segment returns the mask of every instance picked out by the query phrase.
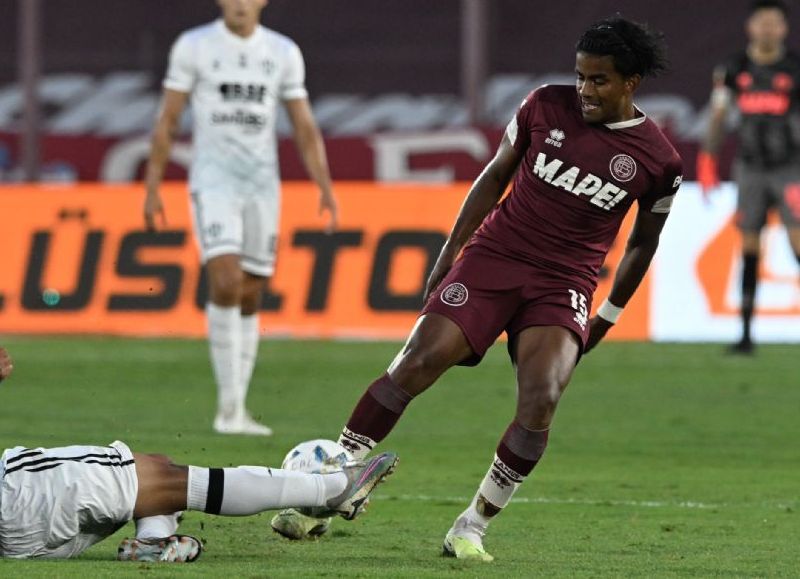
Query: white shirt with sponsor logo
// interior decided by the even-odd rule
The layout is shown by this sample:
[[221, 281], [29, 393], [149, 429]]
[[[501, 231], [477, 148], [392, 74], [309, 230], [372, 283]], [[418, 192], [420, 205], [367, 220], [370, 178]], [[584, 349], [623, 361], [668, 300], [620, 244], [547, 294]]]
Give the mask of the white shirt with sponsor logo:
[[287, 37], [259, 25], [247, 39], [234, 35], [220, 19], [211, 23], [191, 29], [181, 34], [172, 47], [168, 70], [163, 84], [165, 88], [190, 94], [193, 117], [194, 143], [190, 180], [191, 191], [202, 191], [228, 187], [232, 179], [242, 179], [254, 184], [275, 184], [279, 178], [275, 125], [278, 101], [307, 98], [304, 61], [298, 46]]

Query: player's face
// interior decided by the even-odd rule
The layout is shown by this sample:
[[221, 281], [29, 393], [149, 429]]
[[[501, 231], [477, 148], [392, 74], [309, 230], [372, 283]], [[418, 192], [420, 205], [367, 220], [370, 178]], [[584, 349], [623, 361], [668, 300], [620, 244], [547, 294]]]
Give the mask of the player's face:
[[269, 0], [216, 0], [221, 10], [223, 19], [228, 27], [234, 32], [249, 33], [258, 24], [261, 12]]
[[609, 123], [627, 119], [633, 113], [632, 96], [639, 82], [639, 76], [625, 77], [615, 69], [613, 57], [595, 55], [582, 52], [578, 52], [576, 58], [576, 80], [582, 115], [585, 121], [589, 123]]
[[770, 50], [774, 50], [783, 44], [788, 32], [788, 25], [784, 16], [781, 10], [773, 8], [764, 8], [754, 12], [747, 21], [747, 32], [749, 39], [761, 49]]

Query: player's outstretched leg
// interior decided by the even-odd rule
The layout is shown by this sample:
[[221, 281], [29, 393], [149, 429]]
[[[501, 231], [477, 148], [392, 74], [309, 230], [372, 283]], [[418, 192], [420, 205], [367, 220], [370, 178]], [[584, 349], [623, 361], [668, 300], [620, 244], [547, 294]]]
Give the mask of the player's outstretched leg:
[[420, 317], [403, 349], [394, 360], [385, 374], [370, 385], [357, 404], [337, 442], [351, 453], [355, 459], [363, 458], [381, 441], [389, 434], [412, 399], [433, 384], [444, 371], [471, 355], [472, 351], [460, 327], [448, 318], [437, 314], [427, 314]]
[[186, 509], [202, 511], [211, 514], [233, 516], [253, 515], [264, 511], [291, 507], [312, 509], [353, 519], [361, 512], [363, 504], [374, 488], [394, 470], [398, 457], [392, 453], [384, 453], [365, 462], [350, 464], [344, 470], [327, 474], [314, 474], [257, 466], [245, 466], [226, 468], [211, 468], [175, 465], [169, 458], [161, 455], [135, 454], [138, 491], [133, 515], [143, 525], [150, 525], [149, 534], [159, 535], [174, 531], [168, 536], [130, 540], [121, 546], [123, 560], [141, 560], [141, 549], [146, 548], [159, 554], [159, 560], [179, 561], [191, 559], [191, 541], [173, 533], [177, 526], [177, 519], [169, 519], [173, 514]]
[[[355, 407], [337, 442], [357, 460], [365, 458], [377, 444], [388, 435], [412, 399], [427, 388], [449, 367], [472, 354], [471, 350], [460, 328], [450, 320], [438, 314], [428, 314], [420, 317], [403, 349], [391, 364], [388, 372], [370, 385]], [[307, 516], [293, 509], [288, 509], [275, 516], [272, 521], [272, 529], [291, 540], [317, 536], [328, 530], [327, 521]]]
[[365, 458], [373, 449], [377, 443], [383, 440], [391, 431], [412, 399], [412, 396], [394, 382], [388, 373], [372, 383], [357, 404], [351, 416], [343, 430], [337, 442], [349, 452], [356, 460]]

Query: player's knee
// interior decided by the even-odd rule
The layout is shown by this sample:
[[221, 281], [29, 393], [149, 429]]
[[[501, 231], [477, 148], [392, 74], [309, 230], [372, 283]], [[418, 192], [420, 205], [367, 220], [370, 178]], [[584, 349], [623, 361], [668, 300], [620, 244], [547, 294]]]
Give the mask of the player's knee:
[[234, 305], [239, 304], [242, 298], [242, 276], [241, 271], [224, 271], [216, 274], [210, 281], [210, 290], [212, 302], [222, 305]]
[[558, 380], [551, 378], [541, 378], [536, 380], [520, 381], [519, 387], [520, 391], [517, 413], [517, 418], [521, 425], [534, 430], [548, 427], [560, 399], [564, 385]]
[[430, 349], [415, 349], [408, 352], [404, 358], [402, 366], [405, 373], [417, 376], [429, 376], [434, 378], [440, 374], [446, 369], [447, 363], [446, 357], [440, 352]]
[[251, 315], [258, 312], [260, 305], [261, 292], [260, 287], [258, 292], [247, 291], [242, 294], [241, 303], [241, 307], [242, 315]]

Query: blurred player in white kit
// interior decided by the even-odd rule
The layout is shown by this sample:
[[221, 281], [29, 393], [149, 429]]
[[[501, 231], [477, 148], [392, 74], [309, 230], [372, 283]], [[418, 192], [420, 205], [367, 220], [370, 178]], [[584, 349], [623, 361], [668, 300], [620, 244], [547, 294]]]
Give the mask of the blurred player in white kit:
[[194, 150], [189, 179], [194, 228], [208, 276], [210, 293], [207, 310], [210, 355], [218, 390], [218, 411], [213, 425], [217, 433], [271, 435], [271, 429], [255, 420], [244, 406], [259, 344], [258, 310], [265, 281], [274, 273], [280, 206], [280, 181], [275, 128], [278, 100], [284, 104], [293, 128], [294, 137], [308, 172], [320, 189], [319, 211], [328, 213], [330, 230], [336, 227], [337, 209], [322, 137], [312, 114], [305, 85], [304, 60], [294, 41], [259, 24], [260, 15], [268, 0], [217, 0], [222, 18], [182, 33], [173, 45], [166, 74], [161, 108], [154, 129], [146, 176], [145, 222], [150, 231], [167, 223], [159, 189], [169, 157], [171, 145], [187, 101], [192, 101]]

